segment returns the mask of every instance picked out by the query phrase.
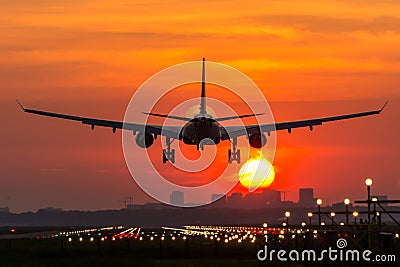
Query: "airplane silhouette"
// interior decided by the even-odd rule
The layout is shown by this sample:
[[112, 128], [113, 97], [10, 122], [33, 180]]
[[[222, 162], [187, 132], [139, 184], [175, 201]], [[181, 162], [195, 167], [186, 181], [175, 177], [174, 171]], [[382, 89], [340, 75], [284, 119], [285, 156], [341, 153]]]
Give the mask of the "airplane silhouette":
[[167, 148], [163, 150], [163, 163], [169, 162], [175, 163], [175, 150], [170, 148], [172, 140], [181, 140], [184, 144], [191, 145], [196, 145], [198, 150], [204, 149], [204, 145], [217, 144], [225, 140], [229, 140], [233, 146], [228, 152], [228, 163], [235, 161], [240, 164], [240, 149], [237, 149], [237, 138], [241, 136], [246, 136], [252, 148], [261, 148], [266, 144], [267, 140], [265, 133], [269, 136], [272, 131], [287, 130], [290, 134], [293, 128], [308, 127], [312, 131], [314, 126], [322, 125], [322, 123], [380, 114], [388, 102], [385, 103], [380, 109], [357, 113], [295, 121], [255, 125], [239, 126], [221, 126], [219, 122], [229, 120], [262, 115], [263, 113], [218, 118], [214, 118], [206, 111], [205, 66], [205, 60], [203, 57], [202, 68], [201, 100], [198, 114], [191, 118], [162, 114], [142, 112], [147, 115], [185, 121], [184, 126], [166, 126], [106, 120], [69, 115], [25, 108], [21, 103], [17, 100], [24, 112], [63, 119], [79, 121], [83, 124], [91, 125], [92, 130], [95, 126], [110, 127], [115, 134], [116, 129], [131, 130], [135, 136], [135, 140], [138, 146], [144, 148], [149, 148], [159, 135], [166, 137], [166, 142]]

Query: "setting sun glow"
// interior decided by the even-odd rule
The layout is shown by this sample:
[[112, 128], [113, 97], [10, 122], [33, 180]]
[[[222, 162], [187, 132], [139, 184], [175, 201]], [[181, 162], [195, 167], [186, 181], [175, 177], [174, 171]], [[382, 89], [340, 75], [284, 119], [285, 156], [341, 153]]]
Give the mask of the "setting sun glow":
[[250, 192], [252, 192], [259, 188], [265, 188], [271, 185], [275, 177], [275, 172], [274, 167], [262, 154], [255, 158], [251, 158], [243, 164], [239, 171], [239, 176], [240, 182], [244, 187], [248, 188]]

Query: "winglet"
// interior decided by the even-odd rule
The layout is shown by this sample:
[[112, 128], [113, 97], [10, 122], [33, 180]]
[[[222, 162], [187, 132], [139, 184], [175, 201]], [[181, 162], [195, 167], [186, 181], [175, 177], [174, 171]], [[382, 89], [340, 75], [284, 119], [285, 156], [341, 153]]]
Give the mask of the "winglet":
[[19, 100], [17, 98], [16, 101], [22, 109], [24, 112], [26, 110]]
[[389, 101], [386, 101], [379, 111], [379, 112], [383, 111], [384, 107], [385, 108]]

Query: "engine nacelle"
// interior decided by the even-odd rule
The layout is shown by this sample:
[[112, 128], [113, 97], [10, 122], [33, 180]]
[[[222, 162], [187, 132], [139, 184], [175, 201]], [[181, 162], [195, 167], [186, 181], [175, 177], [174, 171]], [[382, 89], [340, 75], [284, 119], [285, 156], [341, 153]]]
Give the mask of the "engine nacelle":
[[266, 144], [267, 140], [267, 139], [264, 133], [257, 133], [255, 134], [251, 134], [249, 137], [249, 144], [254, 148], [261, 148]]
[[153, 144], [154, 140], [154, 136], [152, 134], [140, 132], [140, 133], [137, 134], [135, 139], [138, 146], [142, 148], [147, 148], [151, 146]]

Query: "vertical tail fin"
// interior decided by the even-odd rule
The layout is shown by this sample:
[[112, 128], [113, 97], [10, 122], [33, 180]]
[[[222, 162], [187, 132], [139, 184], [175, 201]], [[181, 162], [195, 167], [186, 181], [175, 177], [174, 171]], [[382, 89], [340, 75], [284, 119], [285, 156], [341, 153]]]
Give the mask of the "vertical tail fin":
[[205, 82], [205, 58], [203, 58], [202, 67], [202, 84], [201, 97], [200, 110], [200, 114], [202, 115], [206, 114], [206, 99]]

